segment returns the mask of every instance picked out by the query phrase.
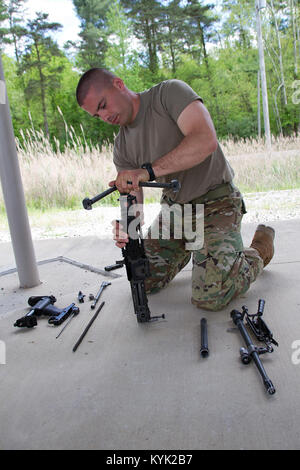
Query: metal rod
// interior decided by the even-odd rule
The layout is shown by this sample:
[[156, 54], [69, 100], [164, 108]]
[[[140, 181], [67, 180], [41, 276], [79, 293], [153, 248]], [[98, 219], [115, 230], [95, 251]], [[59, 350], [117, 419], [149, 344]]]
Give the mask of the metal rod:
[[78, 340], [73, 348], [73, 352], [75, 352], [81, 343], [88, 331], [91, 326], [97, 317], [103, 306], [104, 306], [105, 302], [103, 301], [90, 321], [86, 327], [84, 331]]
[[67, 321], [63, 327], [60, 331], [58, 335], [57, 334], [56, 339], [59, 338], [59, 337], [70, 322], [75, 315], [75, 313], [72, 313]]

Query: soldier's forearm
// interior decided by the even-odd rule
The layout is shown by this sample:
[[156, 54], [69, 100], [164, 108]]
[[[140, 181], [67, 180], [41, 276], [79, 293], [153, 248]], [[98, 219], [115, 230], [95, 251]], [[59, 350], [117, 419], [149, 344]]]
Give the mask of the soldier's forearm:
[[192, 134], [183, 138], [180, 144], [170, 152], [156, 160], [152, 165], [156, 177], [164, 176], [168, 174], [175, 173], [191, 168], [199, 164], [207, 158], [212, 152], [216, 150], [217, 144], [216, 140], [202, 138], [202, 136], [197, 134]]

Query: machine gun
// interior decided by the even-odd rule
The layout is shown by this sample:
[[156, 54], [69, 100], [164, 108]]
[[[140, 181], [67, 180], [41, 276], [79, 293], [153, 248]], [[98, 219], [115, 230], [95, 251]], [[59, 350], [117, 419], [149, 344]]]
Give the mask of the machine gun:
[[[152, 316], [148, 306], [148, 301], [145, 289], [144, 281], [150, 275], [149, 262], [146, 256], [143, 239], [141, 232], [140, 223], [136, 223], [134, 237], [129, 237], [129, 241], [122, 250], [123, 260], [117, 261], [115, 265], [110, 266], [110, 270], [125, 265], [128, 279], [130, 283], [135, 314], [138, 322], [142, 323], [164, 318], [164, 315], [158, 316]], [[135, 221], [136, 217], [130, 214], [130, 209], [137, 201], [135, 196], [125, 193], [120, 193], [121, 219], [121, 223], [124, 228], [130, 227], [131, 223]], [[175, 192], [179, 192], [180, 184], [176, 179], [168, 183], [139, 182], [139, 187], [145, 187], [166, 188], [171, 189]], [[92, 205], [96, 202], [117, 190], [116, 185], [91, 199], [87, 198], [83, 200], [83, 207], [88, 210], [92, 209]]]
[[[253, 358], [253, 360], [262, 378], [265, 388], [269, 394], [273, 395], [276, 391], [272, 382], [269, 378], [264, 368], [259, 356], [266, 353], [271, 353], [274, 351], [272, 344], [278, 346], [277, 342], [273, 337], [272, 333], [262, 318], [265, 304], [264, 300], [260, 298], [258, 305], [258, 310], [256, 314], [249, 314], [246, 306], [242, 306], [242, 312], [235, 310], [231, 310], [231, 317], [234, 323], [238, 328], [246, 344], [247, 348], [240, 348], [240, 353], [242, 364], [249, 364]], [[265, 343], [265, 347], [258, 347], [254, 345], [248, 333], [243, 319], [246, 318], [246, 322], [258, 340]]]

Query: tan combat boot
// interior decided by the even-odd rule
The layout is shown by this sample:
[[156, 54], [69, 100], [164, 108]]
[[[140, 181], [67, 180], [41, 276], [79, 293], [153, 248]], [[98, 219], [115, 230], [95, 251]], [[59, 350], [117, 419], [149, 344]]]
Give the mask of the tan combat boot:
[[260, 224], [257, 228], [250, 246], [251, 247], [257, 250], [264, 263], [264, 267], [270, 262], [274, 254], [274, 246], [275, 230], [271, 227]]

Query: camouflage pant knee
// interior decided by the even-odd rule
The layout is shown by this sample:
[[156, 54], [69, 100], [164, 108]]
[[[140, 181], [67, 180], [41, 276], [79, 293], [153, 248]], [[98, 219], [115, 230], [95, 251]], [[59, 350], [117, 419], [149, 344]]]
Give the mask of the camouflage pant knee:
[[[231, 300], [247, 291], [252, 283], [263, 270], [263, 262], [254, 249], [244, 249], [240, 230], [241, 222], [244, 212], [244, 205], [242, 197], [238, 190], [234, 190], [230, 195], [206, 202], [204, 206], [204, 242], [202, 248], [191, 251], [186, 249], [187, 240], [184, 235], [177, 240], [171, 227], [169, 240], [162, 237], [163, 232], [161, 211], [152, 224], [144, 241], [146, 253], [150, 263], [150, 277], [146, 279], [145, 285], [147, 294], [157, 292], [168, 284], [186, 265], [192, 257], [192, 295], [191, 302], [200, 308], [216, 311], [225, 307]], [[150, 238], [153, 231], [159, 232], [159, 237], [155, 239]]]

